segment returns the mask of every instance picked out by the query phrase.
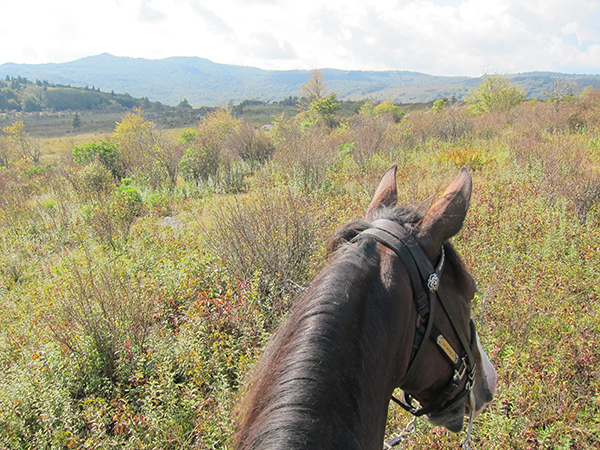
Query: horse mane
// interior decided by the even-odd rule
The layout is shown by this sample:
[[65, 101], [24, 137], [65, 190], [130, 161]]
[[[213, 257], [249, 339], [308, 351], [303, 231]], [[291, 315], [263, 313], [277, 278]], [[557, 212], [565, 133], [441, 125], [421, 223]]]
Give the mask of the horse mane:
[[[240, 425], [237, 440], [237, 448], [253, 448], [253, 443], [262, 442], [265, 448], [284, 448], [292, 445], [286, 429], [293, 433], [292, 424], [296, 427], [299, 416], [305, 415], [305, 420], [314, 422], [305, 425], [314, 427], [319, 418], [309, 410], [309, 403], [318, 403], [327, 393], [319, 390], [325, 385], [321, 382], [336, 376], [340, 382], [326, 383], [346, 392], [336, 397], [352, 402], [355, 394], [360, 390], [360, 383], [344, 384], [355, 378], [355, 374], [337, 374], [329, 369], [340, 366], [335, 359], [357, 358], [360, 350], [340, 337], [349, 330], [358, 328], [357, 318], [362, 314], [354, 309], [363, 307], [361, 299], [366, 299], [366, 278], [376, 266], [377, 258], [375, 242], [363, 242], [356, 250], [342, 253], [329, 264], [314, 281], [304, 295], [293, 304], [288, 318], [273, 337], [253, 373], [249, 384], [236, 411]], [[310, 402], [301, 398], [301, 392], [312, 393]], [[306, 448], [319, 448], [322, 443], [306, 443]], [[341, 424], [348, 419], [339, 416], [338, 420]], [[352, 405], [347, 405], [342, 410], [353, 410]], [[327, 405], [322, 405], [326, 409], [340, 409]]]
[[[369, 349], [363, 348], [377, 328], [377, 324], [365, 324], [363, 318], [368, 297], [376, 294], [366, 291], [379, 266], [379, 256], [376, 241], [362, 240], [356, 245], [349, 245], [352, 239], [370, 226], [368, 221], [356, 220], [335, 231], [327, 243], [329, 263], [300, 298], [293, 305], [287, 320], [276, 332], [252, 374], [236, 411], [238, 430], [235, 448], [314, 448], [345, 447], [339, 440], [340, 430], [351, 430], [354, 418], [350, 412], [356, 411], [357, 396], [363, 384], [357, 373], [349, 373], [342, 361], [368, 359]], [[396, 207], [379, 210], [373, 219], [386, 218], [402, 224], [409, 233], [422, 217], [417, 208]], [[308, 442], [307, 433], [298, 432], [299, 427], [308, 430], [325, 427], [320, 442]], [[446, 243], [447, 255], [453, 263], [463, 267], [459, 257], [450, 244]], [[335, 411], [344, 411], [343, 415], [335, 416]], [[367, 338], [362, 341], [358, 338], [366, 334]], [[319, 420], [326, 416], [330, 421]]]

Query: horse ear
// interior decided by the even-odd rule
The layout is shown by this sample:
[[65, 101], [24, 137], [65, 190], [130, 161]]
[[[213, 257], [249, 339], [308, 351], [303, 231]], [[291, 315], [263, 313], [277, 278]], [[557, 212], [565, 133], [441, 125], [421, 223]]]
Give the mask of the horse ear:
[[374, 212], [382, 206], [391, 207], [395, 206], [397, 202], [396, 171], [398, 166], [392, 165], [383, 175], [372, 199], [365, 216], [365, 220], [371, 220]]
[[430, 258], [435, 259], [439, 253], [443, 242], [450, 238], [459, 232], [466, 216], [469, 206], [472, 189], [472, 178], [467, 168], [463, 167], [458, 175], [449, 185], [442, 196], [428, 211], [418, 225], [418, 232], [417, 236], [419, 241]]

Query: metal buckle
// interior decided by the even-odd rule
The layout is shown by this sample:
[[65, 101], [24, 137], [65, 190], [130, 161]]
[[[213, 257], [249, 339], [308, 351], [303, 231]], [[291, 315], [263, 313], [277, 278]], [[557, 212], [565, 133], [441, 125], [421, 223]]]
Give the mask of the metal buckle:
[[390, 449], [408, 440], [408, 438], [416, 432], [416, 422], [417, 416], [414, 416], [412, 420], [408, 423], [404, 429], [398, 433], [391, 436], [391, 437], [388, 441], [384, 442], [384, 450]]
[[462, 365], [460, 369], [455, 369], [454, 380], [457, 382], [461, 380], [464, 376], [468, 368], [467, 365], [466, 361], [466, 357], [463, 357], [462, 361]]
[[472, 369], [469, 374], [467, 382], [465, 386], [465, 390], [468, 392], [472, 390], [474, 387], [475, 383], [476, 369], [476, 365], [474, 364]]
[[472, 382], [475, 378], [476, 374], [476, 365], [474, 362], [473, 367], [469, 375], [469, 378]]

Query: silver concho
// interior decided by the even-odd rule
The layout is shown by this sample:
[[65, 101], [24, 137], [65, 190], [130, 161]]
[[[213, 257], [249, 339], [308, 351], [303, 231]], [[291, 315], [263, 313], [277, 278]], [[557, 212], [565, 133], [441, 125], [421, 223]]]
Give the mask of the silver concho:
[[438, 290], [440, 281], [438, 276], [436, 273], [432, 273], [429, 277], [427, 283], [427, 287], [430, 292], [435, 292]]

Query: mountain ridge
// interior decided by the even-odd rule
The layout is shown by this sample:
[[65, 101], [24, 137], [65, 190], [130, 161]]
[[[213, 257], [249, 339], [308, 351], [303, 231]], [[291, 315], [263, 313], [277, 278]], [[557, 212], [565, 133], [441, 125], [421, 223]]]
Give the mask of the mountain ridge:
[[[0, 66], [0, 76], [25, 77], [31, 80], [37, 79], [66, 85], [91, 86], [107, 91], [118, 91], [170, 105], [175, 105], [185, 98], [194, 106], [222, 106], [228, 103], [238, 103], [244, 100], [274, 101], [300, 95], [301, 85], [310, 78], [310, 70], [289, 70], [281, 71], [267, 70], [249, 66], [240, 66], [216, 63], [204, 58], [177, 56], [154, 60], [139, 58], [114, 56], [108, 52], [63, 63], [27, 64], [5, 63]], [[336, 92], [341, 100], [356, 100], [367, 98], [407, 103], [414, 102], [425, 102], [445, 97], [461, 98], [471, 89], [479, 84], [481, 77], [454, 76], [439, 76], [404, 70], [375, 71], [345, 70], [325, 68], [323, 72], [329, 91]], [[544, 93], [552, 91], [552, 85], [557, 78], [565, 78], [574, 82], [582, 89], [588, 86], [600, 89], [600, 75], [567, 74], [552, 72], [528, 72], [506, 75], [514, 82], [524, 87], [530, 97], [543, 97]]]

